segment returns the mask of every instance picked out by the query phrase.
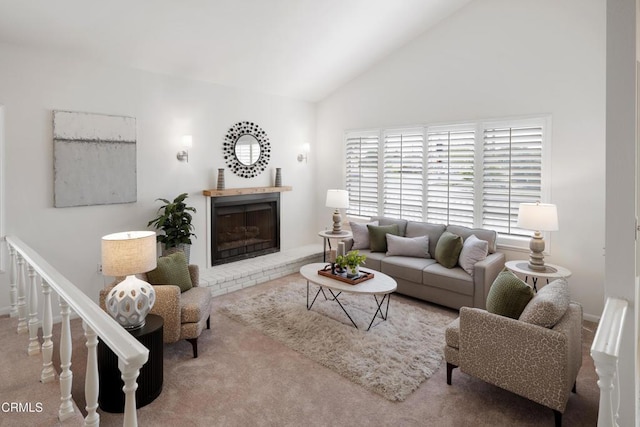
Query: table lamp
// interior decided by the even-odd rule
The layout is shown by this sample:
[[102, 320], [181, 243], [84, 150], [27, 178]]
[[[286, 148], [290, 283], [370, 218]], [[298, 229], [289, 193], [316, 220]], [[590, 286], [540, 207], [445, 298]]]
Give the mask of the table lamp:
[[342, 220], [340, 212], [341, 208], [345, 209], [349, 207], [349, 195], [346, 190], [332, 189], [328, 189], [326, 197], [326, 206], [331, 208], [335, 208], [332, 219], [333, 219], [333, 227], [332, 234], [336, 234], [338, 235], [347, 233], [342, 231], [341, 224]]
[[551, 204], [533, 203], [520, 203], [519, 208], [517, 227], [534, 231], [534, 234], [530, 241], [530, 257], [528, 266], [531, 270], [542, 271], [546, 270], [544, 263], [544, 255], [545, 243], [540, 231], [554, 231], [558, 230], [558, 218], [556, 205]]
[[118, 277], [127, 276], [111, 290], [105, 300], [107, 312], [126, 329], [136, 329], [144, 326], [146, 316], [155, 303], [155, 291], [150, 284], [136, 277], [135, 274], [144, 273], [155, 269], [157, 265], [157, 252], [156, 233], [152, 231], [131, 231], [111, 234], [102, 237], [102, 262], [103, 274]]

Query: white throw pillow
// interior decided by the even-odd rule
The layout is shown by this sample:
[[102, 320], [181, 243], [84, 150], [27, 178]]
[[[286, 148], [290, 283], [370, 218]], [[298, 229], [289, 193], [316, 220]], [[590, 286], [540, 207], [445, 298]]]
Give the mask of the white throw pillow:
[[[369, 249], [370, 246], [369, 233], [366, 223], [362, 223], [350, 222], [350, 226], [353, 236], [353, 241], [352, 250]], [[379, 223], [378, 221], [374, 221], [367, 224], [377, 226]]]
[[424, 258], [431, 258], [429, 251], [429, 240], [428, 236], [408, 237], [397, 236], [389, 233], [386, 235], [387, 241], [387, 249], [386, 256], [404, 256]]
[[468, 274], [472, 275], [474, 264], [487, 258], [489, 242], [479, 239], [474, 235], [470, 235], [464, 242], [459, 258], [458, 263]]

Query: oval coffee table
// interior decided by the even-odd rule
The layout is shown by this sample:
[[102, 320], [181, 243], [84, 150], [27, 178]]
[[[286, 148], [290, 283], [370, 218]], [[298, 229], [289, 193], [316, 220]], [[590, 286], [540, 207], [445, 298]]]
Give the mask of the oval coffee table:
[[[373, 295], [376, 302], [377, 308], [367, 330], [368, 332], [379, 313], [382, 320], [387, 320], [390, 296], [397, 288], [397, 284], [395, 280], [386, 274], [376, 271], [366, 270], [361, 268], [362, 271], [373, 272], [374, 278], [353, 285], [328, 277], [318, 274], [318, 271], [324, 268], [328, 264], [324, 263], [314, 263], [301, 266], [300, 272], [307, 282], [307, 309], [310, 310], [321, 292], [326, 300], [336, 301], [357, 330], [358, 327], [349, 314], [340, 302], [338, 298], [343, 292], [366, 295]], [[314, 283], [320, 287], [316, 294], [311, 303], [309, 303], [309, 283]], [[332, 298], [328, 298], [324, 292], [325, 288], [330, 293]], [[383, 305], [386, 299], [386, 306], [383, 314]], [[378, 300], [378, 295], [382, 295], [382, 299]]]

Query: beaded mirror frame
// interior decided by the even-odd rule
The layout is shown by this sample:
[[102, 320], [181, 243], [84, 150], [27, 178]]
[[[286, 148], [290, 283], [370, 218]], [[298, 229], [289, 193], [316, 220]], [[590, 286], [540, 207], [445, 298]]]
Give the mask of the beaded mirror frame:
[[[267, 168], [270, 158], [271, 146], [266, 132], [259, 126], [253, 122], [243, 121], [235, 124], [227, 131], [223, 145], [224, 160], [229, 168], [237, 175], [244, 178], [252, 178], [261, 174]], [[260, 147], [260, 153], [257, 159], [252, 163], [247, 165], [241, 162], [236, 155], [236, 144], [241, 137], [246, 135], [252, 136], [257, 140]]]

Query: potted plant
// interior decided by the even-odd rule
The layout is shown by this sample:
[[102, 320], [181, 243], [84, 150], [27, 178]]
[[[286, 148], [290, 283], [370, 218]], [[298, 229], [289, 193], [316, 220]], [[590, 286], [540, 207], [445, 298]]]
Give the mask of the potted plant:
[[158, 216], [149, 222], [148, 227], [153, 225], [156, 230], [162, 230], [164, 234], [158, 234], [157, 239], [163, 246], [163, 255], [180, 250], [184, 252], [188, 262], [189, 261], [191, 237], [198, 237], [192, 231], [195, 227], [191, 224], [192, 220], [192, 213], [196, 213], [196, 209], [186, 205], [185, 200], [188, 196], [187, 192], [178, 196], [171, 202], [168, 200], [160, 198], [155, 200], [166, 203], [157, 210]]
[[366, 255], [360, 255], [358, 250], [354, 250], [349, 252], [345, 255], [340, 255], [336, 257], [336, 264], [342, 269], [347, 269], [347, 277], [350, 278], [357, 277], [359, 274], [359, 266], [365, 263]]

